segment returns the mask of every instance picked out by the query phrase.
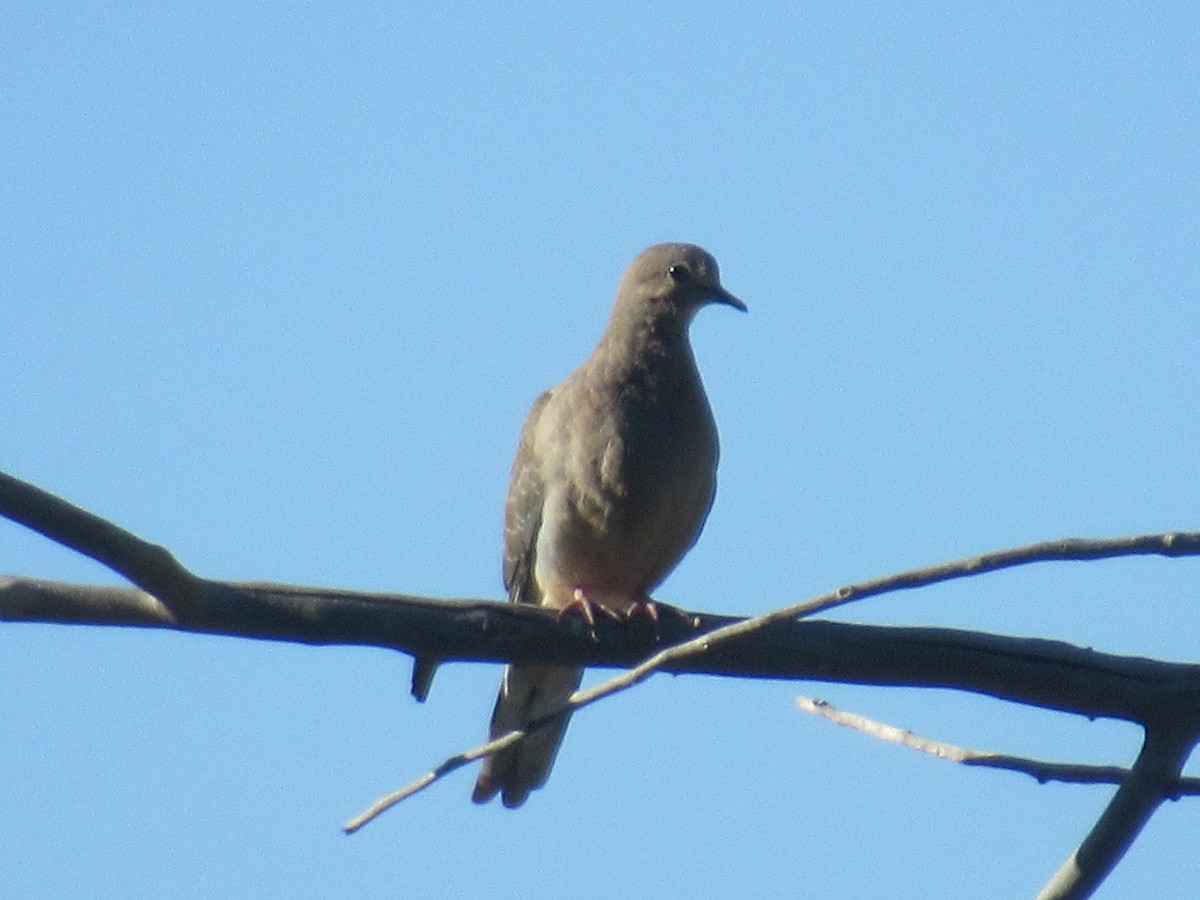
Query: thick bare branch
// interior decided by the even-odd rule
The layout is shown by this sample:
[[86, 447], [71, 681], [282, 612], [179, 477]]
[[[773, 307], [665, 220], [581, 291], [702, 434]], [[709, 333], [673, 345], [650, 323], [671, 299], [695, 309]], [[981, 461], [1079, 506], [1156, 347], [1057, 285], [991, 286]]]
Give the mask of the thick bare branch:
[[786, 621], [731, 639], [749, 620], [698, 613], [662, 616], [657, 630], [645, 620], [624, 624], [598, 617], [593, 637], [578, 622], [532, 606], [480, 600], [447, 600], [278, 585], [201, 581], [208, 618], [203, 624], [179, 625], [156, 600], [140, 590], [0, 577], [0, 620], [132, 625], [303, 643], [377, 646], [400, 650], [414, 656], [456, 661], [572, 662], [601, 667], [625, 667], [644, 661], [621, 677], [639, 680], [654, 671], [959, 689], [1057, 710], [1141, 722], [1161, 714], [1164, 704], [1182, 714], [1195, 709], [1200, 691], [1200, 666], [1106, 654], [1056, 641], [1000, 636], [952, 629], [876, 626], [820, 621]]
[[126, 530], [29, 483], [0, 471], [0, 514], [103, 564], [157, 598], [173, 618], [181, 622], [195, 621], [200, 616], [197, 578], [178, 562], [166, 548], [146, 541]]

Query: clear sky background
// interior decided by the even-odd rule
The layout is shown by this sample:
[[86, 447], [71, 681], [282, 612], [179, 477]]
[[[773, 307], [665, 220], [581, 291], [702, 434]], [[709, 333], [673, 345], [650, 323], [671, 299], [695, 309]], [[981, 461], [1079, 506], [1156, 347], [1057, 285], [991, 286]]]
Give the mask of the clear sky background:
[[[870, 576], [1032, 540], [1199, 528], [1200, 16], [1193, 4], [732, 4], [472, 5], [432, 14], [392, 3], [51, 4], [9, 5], [0, 22], [0, 466], [167, 546], [204, 576], [500, 599], [500, 512], [518, 429], [531, 400], [585, 357], [603, 327], [621, 269], [647, 243], [685, 239], [710, 249], [751, 314], [704, 310], [692, 334], [724, 442], [718, 498], [702, 540], [658, 593], [667, 602], [724, 613], [752, 614]], [[806, 717], [791, 705], [801, 691], [955, 743], [1059, 759], [1124, 764], [1137, 752], [1138, 730], [940, 692], [663, 676], [576, 717], [550, 784], [517, 813], [468, 802], [473, 771], [461, 771], [350, 838], [338, 827], [366, 804], [483, 737], [500, 673], [494, 665], [447, 666], [424, 707], [408, 697], [408, 658], [378, 649], [319, 648], [122, 629], [0, 626], [0, 894], [17, 897], [1005, 897], [1030, 896], [1075, 846], [1107, 800], [1109, 788], [1040, 786], [1023, 776], [957, 768]], [[865, 602], [840, 613], [857, 621], [936, 624], [1054, 638], [1118, 653], [1200, 659], [1197, 561], [1144, 559], [1026, 569]], [[1104, 890], [1105, 898], [1194, 897], [1199, 873], [1200, 803], [1164, 807]], [[116, 576], [9, 524], [0, 522], [0, 571], [109, 584]]]

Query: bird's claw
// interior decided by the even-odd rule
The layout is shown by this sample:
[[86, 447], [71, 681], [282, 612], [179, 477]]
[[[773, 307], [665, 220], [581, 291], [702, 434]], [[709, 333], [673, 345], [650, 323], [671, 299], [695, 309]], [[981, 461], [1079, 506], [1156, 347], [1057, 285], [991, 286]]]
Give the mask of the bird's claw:
[[659, 611], [659, 604], [647, 597], [646, 598], [636, 601], [628, 607], [625, 618], [629, 621], [639, 618], [647, 618], [657, 627], [660, 618]]
[[587, 634], [593, 640], [597, 640], [596, 627], [597, 613], [612, 619], [618, 620], [621, 618], [607, 607], [602, 604], [590, 600], [581, 588], [575, 588], [571, 601], [559, 610], [559, 620], [569, 615], [579, 615], [587, 625]]

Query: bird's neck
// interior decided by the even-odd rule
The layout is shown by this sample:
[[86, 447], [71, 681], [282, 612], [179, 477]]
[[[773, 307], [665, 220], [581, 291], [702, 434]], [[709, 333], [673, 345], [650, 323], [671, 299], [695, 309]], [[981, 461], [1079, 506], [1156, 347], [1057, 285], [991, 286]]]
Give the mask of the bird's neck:
[[675, 362], [685, 362], [691, 359], [691, 345], [688, 340], [688, 319], [678, 316], [665, 316], [659, 311], [640, 310], [641, 314], [632, 314], [626, 310], [615, 313], [600, 346], [610, 348], [614, 355], [633, 361], [653, 361], [654, 365], [671, 365]]
[[598, 361], [617, 380], [626, 382], [648, 380], [659, 384], [688, 379], [696, 368], [688, 336], [688, 322], [674, 317], [647, 317], [623, 320], [615, 319], [610, 323], [608, 332], [597, 347]]

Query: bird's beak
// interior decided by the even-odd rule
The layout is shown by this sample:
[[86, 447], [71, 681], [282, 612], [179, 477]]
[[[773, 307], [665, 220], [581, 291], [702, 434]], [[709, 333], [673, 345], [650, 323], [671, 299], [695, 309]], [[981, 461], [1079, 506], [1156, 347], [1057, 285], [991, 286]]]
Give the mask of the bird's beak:
[[712, 301], [728, 305], [743, 312], [748, 312], [746, 304], [718, 284], [713, 286], [712, 291]]

